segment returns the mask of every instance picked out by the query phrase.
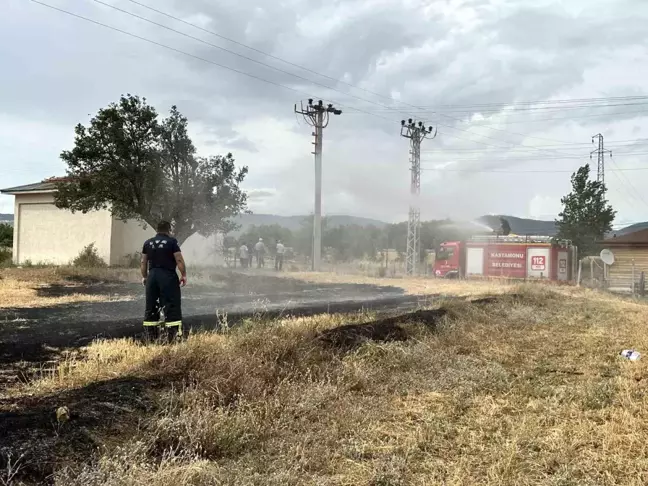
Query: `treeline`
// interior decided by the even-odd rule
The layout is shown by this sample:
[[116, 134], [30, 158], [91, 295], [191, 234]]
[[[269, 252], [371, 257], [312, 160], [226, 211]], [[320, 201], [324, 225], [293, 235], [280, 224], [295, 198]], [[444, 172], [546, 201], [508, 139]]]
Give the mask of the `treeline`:
[[[341, 262], [360, 259], [377, 259], [381, 250], [394, 249], [401, 253], [405, 253], [407, 237], [407, 222], [386, 225], [385, 227], [351, 225], [331, 226], [325, 217], [322, 221], [322, 244], [326, 253], [336, 262]], [[312, 251], [312, 218], [305, 218], [300, 228], [294, 231], [276, 224], [270, 225], [249, 226], [239, 237], [227, 236], [225, 240], [225, 248], [237, 247], [244, 243], [251, 247], [261, 238], [272, 253], [278, 240], [291, 249], [296, 255], [309, 258]], [[461, 229], [449, 220], [435, 220], [421, 223], [421, 261], [425, 256], [426, 250], [436, 249], [441, 242], [460, 239], [468, 235], [465, 229]]]

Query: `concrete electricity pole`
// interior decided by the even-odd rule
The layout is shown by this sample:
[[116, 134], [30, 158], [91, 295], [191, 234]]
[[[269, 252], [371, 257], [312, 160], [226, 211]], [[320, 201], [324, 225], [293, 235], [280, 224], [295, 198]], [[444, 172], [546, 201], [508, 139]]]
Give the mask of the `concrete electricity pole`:
[[432, 134], [432, 126], [426, 128], [423, 123], [419, 121], [418, 124], [410, 118], [406, 123], [405, 119], [401, 121], [401, 136], [410, 139], [411, 184], [410, 188], [411, 192], [411, 199], [409, 211], [406, 256], [406, 271], [407, 275], [415, 275], [420, 257], [420, 209], [419, 205], [420, 185], [420, 146], [422, 141], [427, 138], [435, 138], [437, 133]]
[[314, 214], [313, 228], [312, 267], [312, 271], [320, 271], [321, 267], [321, 195], [322, 173], [322, 147], [323, 129], [328, 126], [330, 114], [341, 115], [342, 111], [338, 109], [334, 108], [332, 104], [324, 105], [321, 99], [314, 105], [313, 99], [309, 99], [305, 108], [302, 101], [300, 104], [300, 110], [294, 107], [295, 113], [301, 114], [309, 125], [316, 129], [312, 134], [315, 138], [314, 144], [315, 148], [314, 154], [315, 168], [315, 191]]
[[604, 136], [600, 133], [592, 137], [592, 143], [594, 143], [594, 139], [598, 139], [598, 148], [590, 153], [590, 160], [593, 154], [597, 154], [598, 169], [597, 172], [597, 181], [604, 183], [604, 157], [605, 153], [609, 153], [610, 157], [612, 157], [612, 151], [604, 149]]

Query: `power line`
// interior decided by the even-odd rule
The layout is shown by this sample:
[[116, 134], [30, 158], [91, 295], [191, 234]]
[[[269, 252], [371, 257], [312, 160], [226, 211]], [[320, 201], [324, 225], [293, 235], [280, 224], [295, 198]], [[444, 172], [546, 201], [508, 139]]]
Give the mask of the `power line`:
[[[447, 128], [475, 134], [482, 137], [492, 139], [494, 140], [521, 146], [522, 147], [532, 148], [538, 150], [547, 150], [541, 147], [528, 146], [521, 144], [515, 144], [514, 142], [510, 142], [492, 137], [471, 132], [467, 130], [454, 127], [446, 125], [440, 125]], [[482, 127], [487, 129], [509, 133], [527, 138], [531, 138], [541, 140], [547, 140], [555, 142], [557, 140], [535, 137], [506, 130], [493, 127]], [[454, 117], [450, 117], [446, 115], [441, 114], [441, 116], [453, 119], [458, 121], [463, 122], [463, 121]], [[554, 150], [548, 150], [552, 152], [557, 152]]]
[[[563, 117], [553, 118], [535, 119], [527, 120], [518, 120], [502, 121], [497, 123], [504, 124], [524, 124], [541, 122], [546, 121], [571, 120], [575, 119], [590, 118], [610, 116], [632, 114], [639, 114], [646, 113], [646, 110], [639, 110], [637, 111], [611, 112], [612, 113], [598, 114], [587, 115], [577, 116]], [[478, 127], [487, 128], [487, 125], [477, 125]]]
[[[617, 195], [619, 196], [622, 201], [630, 205], [633, 205], [637, 203], [642, 204], [641, 200], [637, 198], [637, 196], [627, 189], [623, 181], [620, 177], [615, 171], [611, 171], [614, 176], [620, 183], [624, 188], [624, 190], [619, 189], [615, 188], [608, 188], [606, 185], [606, 189], [611, 190]], [[627, 197], [629, 196], [636, 202], [634, 202]]]
[[[600, 108], [606, 108], [620, 106], [643, 106], [648, 104], [648, 102], [641, 101], [633, 103], [617, 103], [595, 104], [587, 104], [563, 106], [525, 107], [512, 107], [504, 106], [500, 108], [494, 108], [482, 109], [478, 107], [468, 110], [450, 110], [416, 107], [412, 109], [418, 110], [412, 114], [428, 114], [441, 113], [464, 114], [478, 114], [499, 113], [503, 112], [507, 113], [516, 112], [532, 113], [537, 112], [543, 113], [564, 111], [569, 110], [580, 110]], [[389, 111], [387, 110], [377, 110], [380, 111]]]
[[[576, 116], [552, 118], [535, 119], [525, 120], [517, 120], [499, 121], [498, 124], [525, 124], [541, 122], [548, 121], [571, 120], [585, 118], [589, 118], [609, 116], [633, 114], [642, 114], [647, 112], [647, 110], [639, 110], [635, 111], [613, 112], [610, 113]], [[490, 128], [490, 125], [475, 125], [475, 127], [480, 128]], [[347, 109], [351, 109], [351, 107], [347, 106]], [[461, 119], [462, 123], [467, 123], [462, 120]]]
[[[480, 163], [498, 160], [496, 161], [529, 162], [549, 160], [586, 160], [589, 162], [590, 159], [585, 155], [572, 155], [558, 156], [536, 157], [520, 157], [515, 155], [523, 155], [521, 154], [513, 154], [515, 158], [507, 157], [492, 158], [492, 153], [490, 158], [478, 157], [466, 158], [468, 157], [461, 158], [455, 157], [451, 155], [449, 156], [443, 152], [439, 152], [438, 155], [444, 159], [440, 161], [431, 159], [424, 159], [425, 162], [435, 163], [438, 162], [480, 162]], [[621, 152], [614, 152], [618, 154], [631, 156], [648, 155], [648, 152], [633, 152], [629, 153]], [[430, 153], [430, 151], [425, 152]]]
[[625, 175], [622, 171], [618, 171], [618, 166], [617, 166], [615, 161], [611, 157], [610, 159], [611, 164], [617, 167], [617, 169], [614, 173], [618, 172], [619, 175], [617, 176], [619, 179], [622, 178], [627, 182], [628, 186], [636, 196], [641, 203], [648, 207], [648, 204], [639, 191], [635, 187], [632, 183]]
[[91, 0], [97, 3], [120, 12], [151, 24], [169, 31], [183, 36], [219, 50], [226, 52], [232, 55], [287, 75], [292, 76], [303, 81], [346, 95], [372, 105], [380, 106], [388, 108], [393, 112], [397, 110], [381, 103], [375, 102], [318, 82], [300, 75], [290, 72], [255, 59], [209, 42], [181, 31], [172, 28], [154, 21], [147, 18], [99, 0]]
[[173, 20], [177, 21], [201, 31], [212, 35], [273, 59], [322, 77], [347, 86], [364, 91], [370, 94], [395, 101], [393, 97], [378, 93], [327, 75], [298, 64], [292, 62], [259, 49], [253, 47], [218, 33], [202, 27], [167, 13], [135, 0], [127, 0], [132, 3], [164, 16]]
[[[576, 170], [522, 170], [500, 169], [462, 169], [430, 168], [422, 168], [421, 171], [448, 172], [466, 172], [489, 173], [566, 173], [574, 173]], [[643, 171], [648, 170], [648, 167], [636, 167], [634, 168], [625, 168], [609, 169], [607, 170], [613, 172], [634, 171]]]
[[[628, 145], [621, 145], [615, 148], [632, 148], [635, 146], [641, 145], [648, 143], [648, 139], [635, 139], [631, 140], [625, 140], [608, 142], [607, 146], [623, 143], [628, 143]], [[570, 149], [569, 146], [574, 146], [572, 149], [579, 149], [575, 146], [591, 146], [591, 143], [581, 142], [569, 142], [567, 143], [544, 146], [544, 148], [551, 148]], [[456, 152], [476, 152], [483, 153], [484, 149], [468, 148], [446, 148], [445, 151]], [[511, 149], [512, 151], [517, 149]], [[424, 149], [422, 152], [426, 152]]]
[[[310, 98], [313, 94], [304, 91], [251, 74], [190, 53], [176, 48], [121, 29], [51, 5], [45, 3], [38, 0], [29, 0], [32, 2], [62, 13], [117, 32], [177, 53], [182, 54], [197, 60], [208, 63], [227, 70], [279, 87], [290, 90]], [[387, 121], [393, 124], [397, 123], [396, 121], [371, 112], [352, 107], [347, 108], [360, 113], [377, 117]], [[336, 103], [339, 102], [332, 100]]]
[[[579, 102], [594, 102], [619, 101], [635, 99], [635, 100], [648, 99], [648, 95], [630, 95], [632, 96], [608, 97], [587, 98], [573, 99], [575, 98], [552, 100], [528, 100], [508, 102], [490, 103], [464, 104], [455, 104], [435, 105], [434, 108], [452, 107], [474, 107], [497, 106], [503, 106], [515, 104], [526, 104], [530, 105], [539, 104], [555, 104]], [[433, 108], [431, 105], [427, 105], [427, 107]]]
[[[208, 45], [225, 51], [242, 58], [312, 83], [347, 95], [373, 105], [377, 105], [398, 112], [397, 109], [389, 106], [359, 97], [350, 93], [341, 91], [337, 89], [286, 71], [240, 54], [225, 48], [212, 44], [201, 39], [163, 25], [127, 11], [98, 0], [93, 0], [96, 2], [137, 18]], [[219, 37], [231, 40], [212, 31], [205, 29], [166, 13], [143, 4], [134, 0], [128, 0], [134, 3], [163, 15]], [[479, 134], [447, 125], [438, 124], [447, 128], [461, 131], [497, 141], [525, 147], [536, 150], [543, 150], [542, 148], [529, 146]], [[370, 92], [373, 94], [418, 109], [416, 106], [378, 93]], [[536, 138], [538, 137], [527, 136], [501, 129], [486, 127], [488, 129], [510, 133], [527, 138]], [[462, 120], [446, 115], [440, 114], [442, 116], [461, 122]], [[355, 88], [359, 88], [349, 83], [342, 83]], [[248, 47], [244, 44], [237, 42], [237, 44]], [[310, 71], [316, 74], [322, 75], [314, 71]], [[257, 50], [257, 51], [267, 55], [267, 54]], [[282, 58], [276, 58], [283, 61]], [[399, 113], [407, 113], [403, 111]]]
[[[494, 148], [510, 150], [517, 146], [522, 148], [531, 149], [538, 151], [542, 151], [542, 149], [538, 147], [527, 146], [519, 144], [515, 144], [514, 143], [512, 147], [508, 147], [474, 140], [465, 138], [450, 134], [444, 131], [438, 131], [447, 137], [470, 142], [481, 145]], [[482, 136], [468, 130], [458, 129], [447, 125], [439, 124], [437, 125], [461, 131], [475, 135]], [[495, 140], [508, 143], [502, 140], [492, 138]], [[484, 136], [487, 138], [491, 138], [493, 137]], [[528, 152], [531, 153], [538, 153], [536, 152]]]

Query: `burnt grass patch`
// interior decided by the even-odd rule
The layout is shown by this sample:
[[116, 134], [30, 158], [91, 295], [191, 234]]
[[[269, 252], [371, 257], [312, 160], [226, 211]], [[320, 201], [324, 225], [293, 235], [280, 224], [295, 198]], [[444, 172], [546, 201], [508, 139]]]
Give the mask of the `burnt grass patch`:
[[[369, 341], [378, 342], [400, 342], [405, 341], [410, 337], [404, 326], [408, 324], [416, 324], [425, 326], [429, 331], [436, 331], [439, 321], [444, 317], [449, 315], [448, 309], [442, 307], [437, 309], [425, 310], [419, 310], [381, 319], [374, 320], [364, 323], [344, 325], [327, 330], [319, 334], [318, 339], [325, 344], [344, 350], [354, 349]], [[520, 294], [506, 294], [495, 296], [489, 296], [469, 301], [470, 305], [483, 306], [500, 304], [504, 302], [511, 303], [526, 300], [527, 296]]]
[[318, 338], [324, 343], [344, 350], [348, 350], [356, 348], [368, 341], [380, 342], [399, 341], [407, 341], [408, 333], [402, 325], [409, 323], [416, 323], [425, 325], [429, 329], [434, 330], [439, 320], [448, 313], [446, 309], [441, 308], [432, 310], [421, 310], [392, 317], [380, 319], [358, 324], [350, 324], [323, 331]]

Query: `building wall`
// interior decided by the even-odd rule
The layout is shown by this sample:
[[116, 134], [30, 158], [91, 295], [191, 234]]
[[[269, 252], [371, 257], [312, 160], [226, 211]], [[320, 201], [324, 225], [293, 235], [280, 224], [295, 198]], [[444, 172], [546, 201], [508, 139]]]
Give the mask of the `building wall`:
[[[33, 263], [46, 263], [60, 265], [69, 264], [86, 245], [94, 243], [100, 257], [111, 265], [123, 265], [127, 263], [129, 255], [140, 252], [144, 241], [154, 235], [154, 230], [134, 220], [125, 222], [115, 219], [108, 210], [94, 211], [85, 214], [59, 209], [54, 204], [54, 196], [51, 192], [41, 194], [20, 194], [15, 196], [15, 208], [13, 260], [18, 264], [22, 264], [29, 260]], [[188, 266], [224, 266], [222, 246], [223, 237], [219, 234], [206, 238], [195, 233], [182, 244], [182, 251]]]
[[633, 259], [634, 265], [635, 282], [638, 284], [641, 272], [644, 271], [648, 278], [648, 248], [636, 247], [620, 247], [618, 248], [611, 248], [615, 258], [615, 263], [608, 268], [608, 287], [612, 290], [620, 290], [632, 291]]
[[125, 265], [128, 261], [128, 256], [137, 253], [141, 253], [142, 247], [145, 240], [155, 235], [154, 230], [144, 223], [134, 220], [130, 220], [126, 222], [113, 218], [112, 223], [112, 229], [111, 252], [110, 265]]
[[34, 263], [69, 264], [87, 244], [94, 243], [100, 257], [109, 263], [111, 246], [111, 215], [107, 210], [95, 211], [85, 214], [75, 213], [57, 208], [54, 204], [54, 196], [51, 192], [41, 194], [21, 194], [15, 196], [14, 250], [13, 255], [15, 263], [22, 264], [29, 260]]

